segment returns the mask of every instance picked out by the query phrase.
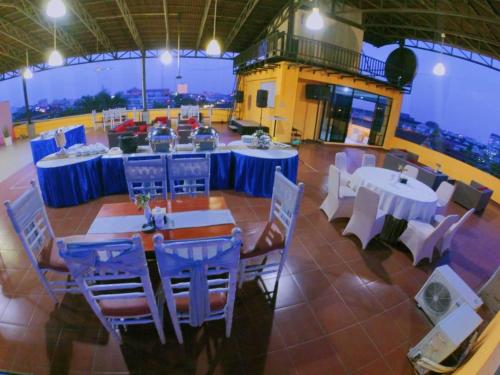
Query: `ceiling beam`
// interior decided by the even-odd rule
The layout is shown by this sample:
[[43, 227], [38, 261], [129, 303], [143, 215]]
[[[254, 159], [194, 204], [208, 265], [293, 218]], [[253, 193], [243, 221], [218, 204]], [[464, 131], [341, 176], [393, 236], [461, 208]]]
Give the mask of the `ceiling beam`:
[[110, 40], [107, 36], [102, 30], [94, 18], [86, 9], [82, 4], [80, 0], [75, 0], [66, 2], [67, 5], [71, 10], [78, 18], [82, 23], [94, 36], [97, 40], [99, 44], [103, 47], [105, 51], [110, 51], [114, 50], [114, 47]]
[[115, 0], [118, 7], [127, 26], [139, 50], [143, 51], [145, 50], [144, 45], [130, 11], [128, 6], [125, 0]]
[[30, 49], [43, 54], [42, 48], [41, 50], [39, 46], [43, 46], [43, 43], [35, 37], [33, 35], [27, 34], [25, 30], [19, 27], [0, 16], [0, 33], [8, 37]]
[[208, 14], [211, 4], [212, 0], [206, 0], [202, 16], [202, 18], [199, 29], [196, 43], [195, 50], [199, 50], [200, 45], [204, 30]]
[[243, 26], [259, 2], [259, 0], [248, 0], [238, 18], [235, 22], [233, 27], [227, 36], [224, 42], [224, 50], [228, 50], [231, 44], [240, 31]]
[[18, 48], [15, 48], [2, 43], [1, 45], [0, 43], [0, 55], [9, 59], [15, 62], [21, 66], [25, 65], [25, 58], [24, 53], [18, 53], [20, 52]]
[[[33, 0], [17, 0], [12, 2], [2, 1], [0, 5], [12, 7], [29, 19], [48, 33], [53, 34], [53, 25], [45, 20], [41, 13], [39, 8], [33, 3]], [[57, 40], [68, 48], [76, 55], [85, 55], [86, 52], [79, 42], [68, 33], [66, 33], [60, 26], [57, 30]]]

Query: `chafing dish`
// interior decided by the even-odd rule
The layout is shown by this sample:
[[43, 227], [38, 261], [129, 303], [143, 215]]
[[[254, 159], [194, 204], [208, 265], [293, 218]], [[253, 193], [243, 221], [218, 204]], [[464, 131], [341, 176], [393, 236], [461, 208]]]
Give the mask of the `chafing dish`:
[[191, 135], [192, 139], [193, 145], [196, 151], [212, 151], [217, 148], [219, 136], [217, 131], [213, 128], [208, 126], [201, 126], [193, 131]]
[[176, 134], [171, 128], [167, 127], [158, 127], [153, 129], [152, 129], [148, 136], [150, 145], [154, 153], [155, 152], [173, 152], [175, 148]]

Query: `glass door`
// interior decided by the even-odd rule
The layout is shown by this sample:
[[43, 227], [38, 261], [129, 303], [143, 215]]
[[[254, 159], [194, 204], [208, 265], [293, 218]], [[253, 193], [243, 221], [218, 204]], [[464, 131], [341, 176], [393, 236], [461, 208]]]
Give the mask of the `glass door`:
[[390, 112], [392, 103], [391, 99], [383, 96], [379, 96], [375, 107], [373, 119], [368, 142], [371, 145], [382, 146], [384, 141], [386, 131]]
[[325, 102], [322, 118], [322, 123], [320, 135], [321, 140], [332, 142], [339, 142], [343, 143], [346, 137], [351, 112], [353, 97], [353, 92], [351, 88], [340, 86], [333, 86], [330, 101]]

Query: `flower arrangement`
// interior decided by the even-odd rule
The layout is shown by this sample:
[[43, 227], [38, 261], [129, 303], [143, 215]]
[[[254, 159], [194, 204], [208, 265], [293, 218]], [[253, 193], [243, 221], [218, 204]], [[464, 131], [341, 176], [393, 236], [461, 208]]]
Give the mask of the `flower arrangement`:
[[149, 193], [145, 194], [139, 194], [135, 195], [134, 203], [138, 209], [145, 209], [149, 204], [150, 199], [151, 201], [151, 197]]
[[253, 135], [257, 140], [257, 147], [263, 149], [267, 149], [270, 147], [271, 139], [268, 134], [266, 134], [263, 130], [259, 129]]

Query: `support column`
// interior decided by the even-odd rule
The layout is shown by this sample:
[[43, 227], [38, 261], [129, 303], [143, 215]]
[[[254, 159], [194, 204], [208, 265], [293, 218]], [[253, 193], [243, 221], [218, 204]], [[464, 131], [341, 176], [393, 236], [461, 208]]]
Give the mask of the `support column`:
[[289, 6], [288, 4], [289, 10], [288, 18], [287, 31], [287, 37], [285, 51], [289, 53], [291, 51], [292, 47], [292, 42], [294, 34], [295, 26], [295, 0], [289, 0]]
[[31, 120], [31, 114], [28, 97], [27, 86], [26, 81], [22, 76], [22, 81], [24, 98], [26, 114], [26, 118], [27, 124], [28, 135], [30, 139], [34, 138], [36, 136], [35, 131], [34, 125]]
[[148, 106], [147, 104], [146, 81], [146, 52], [142, 51], [141, 65], [142, 69], [142, 99], [143, 109], [141, 119], [143, 121], [149, 122]]

